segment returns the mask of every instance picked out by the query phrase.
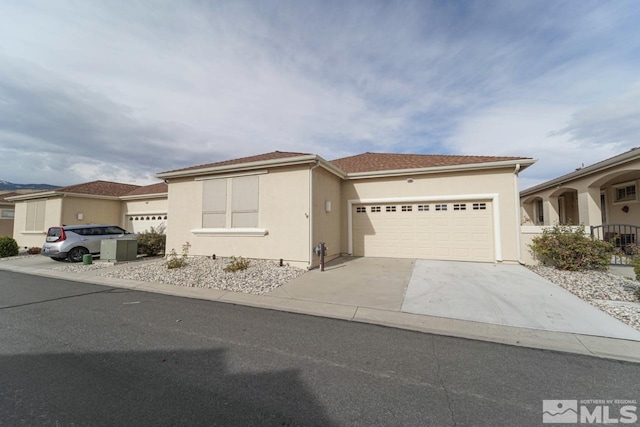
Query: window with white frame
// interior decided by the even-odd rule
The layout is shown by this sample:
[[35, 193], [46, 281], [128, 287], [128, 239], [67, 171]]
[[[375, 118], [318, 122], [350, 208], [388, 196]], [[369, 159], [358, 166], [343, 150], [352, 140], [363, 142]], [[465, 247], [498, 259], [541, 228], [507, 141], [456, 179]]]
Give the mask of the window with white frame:
[[26, 231], [44, 231], [44, 220], [45, 216], [46, 200], [37, 200], [35, 201], [27, 201], [26, 204], [27, 208], [27, 212], [25, 228]]
[[636, 187], [635, 183], [626, 183], [618, 186], [614, 186], [614, 201], [619, 202], [636, 201]]
[[241, 176], [237, 177], [203, 180], [203, 187], [202, 228], [258, 228], [259, 200], [259, 176]]
[[0, 218], [9, 219], [13, 219], [15, 215], [15, 211], [12, 209], [2, 209], [0, 214]]

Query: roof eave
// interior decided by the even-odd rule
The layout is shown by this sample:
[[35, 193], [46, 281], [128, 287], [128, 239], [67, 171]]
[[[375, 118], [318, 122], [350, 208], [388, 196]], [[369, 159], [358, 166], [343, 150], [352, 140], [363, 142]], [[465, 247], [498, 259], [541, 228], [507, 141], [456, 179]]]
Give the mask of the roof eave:
[[108, 200], [119, 200], [121, 196], [101, 195], [90, 194], [82, 193], [64, 192], [52, 191], [54, 192], [35, 193], [7, 198], [7, 200], [20, 201], [36, 199], [52, 197], [71, 197], [88, 198]]
[[514, 167], [514, 173], [516, 165], [520, 165], [519, 173], [520, 172], [535, 163], [538, 159], [518, 159], [503, 161], [476, 163], [456, 165], [404, 169], [375, 171], [365, 172], [347, 173], [346, 179], [356, 179], [373, 178], [427, 174], [450, 172], [458, 172], [462, 170], [470, 170], [495, 169], [509, 167]]
[[48, 197], [56, 196], [60, 196], [64, 194], [56, 191], [48, 191], [50, 192], [31, 193], [20, 195], [9, 197], [5, 199], [8, 201], [19, 201], [33, 199]]
[[168, 192], [164, 192], [160, 193], [153, 193], [137, 195], [121, 196], [120, 197], [121, 200], [128, 200], [147, 199], [160, 198], [164, 198], [168, 197]]
[[154, 176], [160, 179], [166, 179], [206, 175], [234, 171], [243, 171], [268, 167], [276, 167], [291, 166], [316, 162], [319, 161], [325, 168], [338, 175], [345, 175], [341, 170], [320, 157], [321, 156], [310, 154], [312, 155], [306, 155], [266, 160], [213, 167], [160, 173]]
[[545, 189], [557, 186], [559, 184], [565, 183], [591, 174], [599, 172], [605, 169], [610, 168], [640, 157], [640, 149], [629, 151], [614, 157], [580, 169], [545, 182], [519, 192], [521, 196], [526, 196]]

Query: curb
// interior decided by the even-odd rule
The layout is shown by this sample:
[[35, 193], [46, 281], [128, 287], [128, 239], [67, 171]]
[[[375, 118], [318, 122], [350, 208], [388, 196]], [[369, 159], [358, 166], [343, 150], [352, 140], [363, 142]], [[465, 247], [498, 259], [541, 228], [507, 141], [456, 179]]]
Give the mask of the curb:
[[220, 302], [293, 313], [376, 325], [438, 335], [489, 342], [513, 346], [570, 353], [600, 358], [640, 363], [640, 342], [629, 340], [515, 327], [393, 311], [359, 306], [345, 305], [263, 295], [246, 294], [205, 288], [182, 287], [158, 283], [137, 281], [107, 277], [98, 278], [92, 273], [70, 273], [10, 265], [4, 266], [0, 265], [0, 270], [51, 278], [174, 296]]

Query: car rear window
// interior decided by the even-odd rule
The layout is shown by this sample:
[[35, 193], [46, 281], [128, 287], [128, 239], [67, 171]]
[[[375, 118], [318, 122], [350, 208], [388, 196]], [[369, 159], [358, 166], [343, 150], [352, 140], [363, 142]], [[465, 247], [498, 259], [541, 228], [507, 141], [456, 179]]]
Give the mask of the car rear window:
[[48, 229], [47, 237], [60, 237], [62, 233], [62, 232], [61, 228], [57, 227], [52, 227]]

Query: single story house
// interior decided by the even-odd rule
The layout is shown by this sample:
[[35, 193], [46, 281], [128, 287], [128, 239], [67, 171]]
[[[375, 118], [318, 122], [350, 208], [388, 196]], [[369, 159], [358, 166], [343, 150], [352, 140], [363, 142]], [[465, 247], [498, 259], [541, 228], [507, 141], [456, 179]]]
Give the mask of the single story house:
[[180, 248], [188, 241], [191, 255], [238, 256], [267, 259], [281, 259], [293, 265], [310, 268], [318, 265], [319, 259], [313, 249], [321, 242], [326, 242], [328, 259], [342, 255], [494, 262], [517, 262], [520, 258], [520, 229], [518, 173], [535, 162], [532, 158], [514, 157], [396, 154], [367, 153], [328, 161], [315, 154], [274, 151], [270, 153], [162, 172], [155, 176], [168, 182], [168, 213], [167, 250]]
[[15, 218], [13, 236], [21, 247], [37, 247], [42, 246], [48, 228], [52, 226], [87, 224], [116, 224], [132, 232], [140, 232], [165, 222], [167, 217], [167, 187], [165, 183], [142, 186], [105, 181], [93, 181], [47, 191], [11, 196], [7, 199], [15, 204]]
[[617, 244], [638, 243], [638, 233], [640, 225], [640, 200], [638, 194], [638, 185], [640, 185], [640, 146], [587, 167], [579, 168], [572, 172], [520, 192], [523, 243], [530, 242], [532, 237], [541, 233], [543, 226], [564, 225], [583, 225], [589, 228], [593, 227], [594, 235], [607, 240], [615, 239]]
[[14, 207], [14, 202], [7, 200], [7, 198], [18, 195], [18, 193], [14, 192], [7, 192], [0, 195], [0, 236], [6, 236], [13, 237], [14, 221], [14, 216], [15, 212]]

